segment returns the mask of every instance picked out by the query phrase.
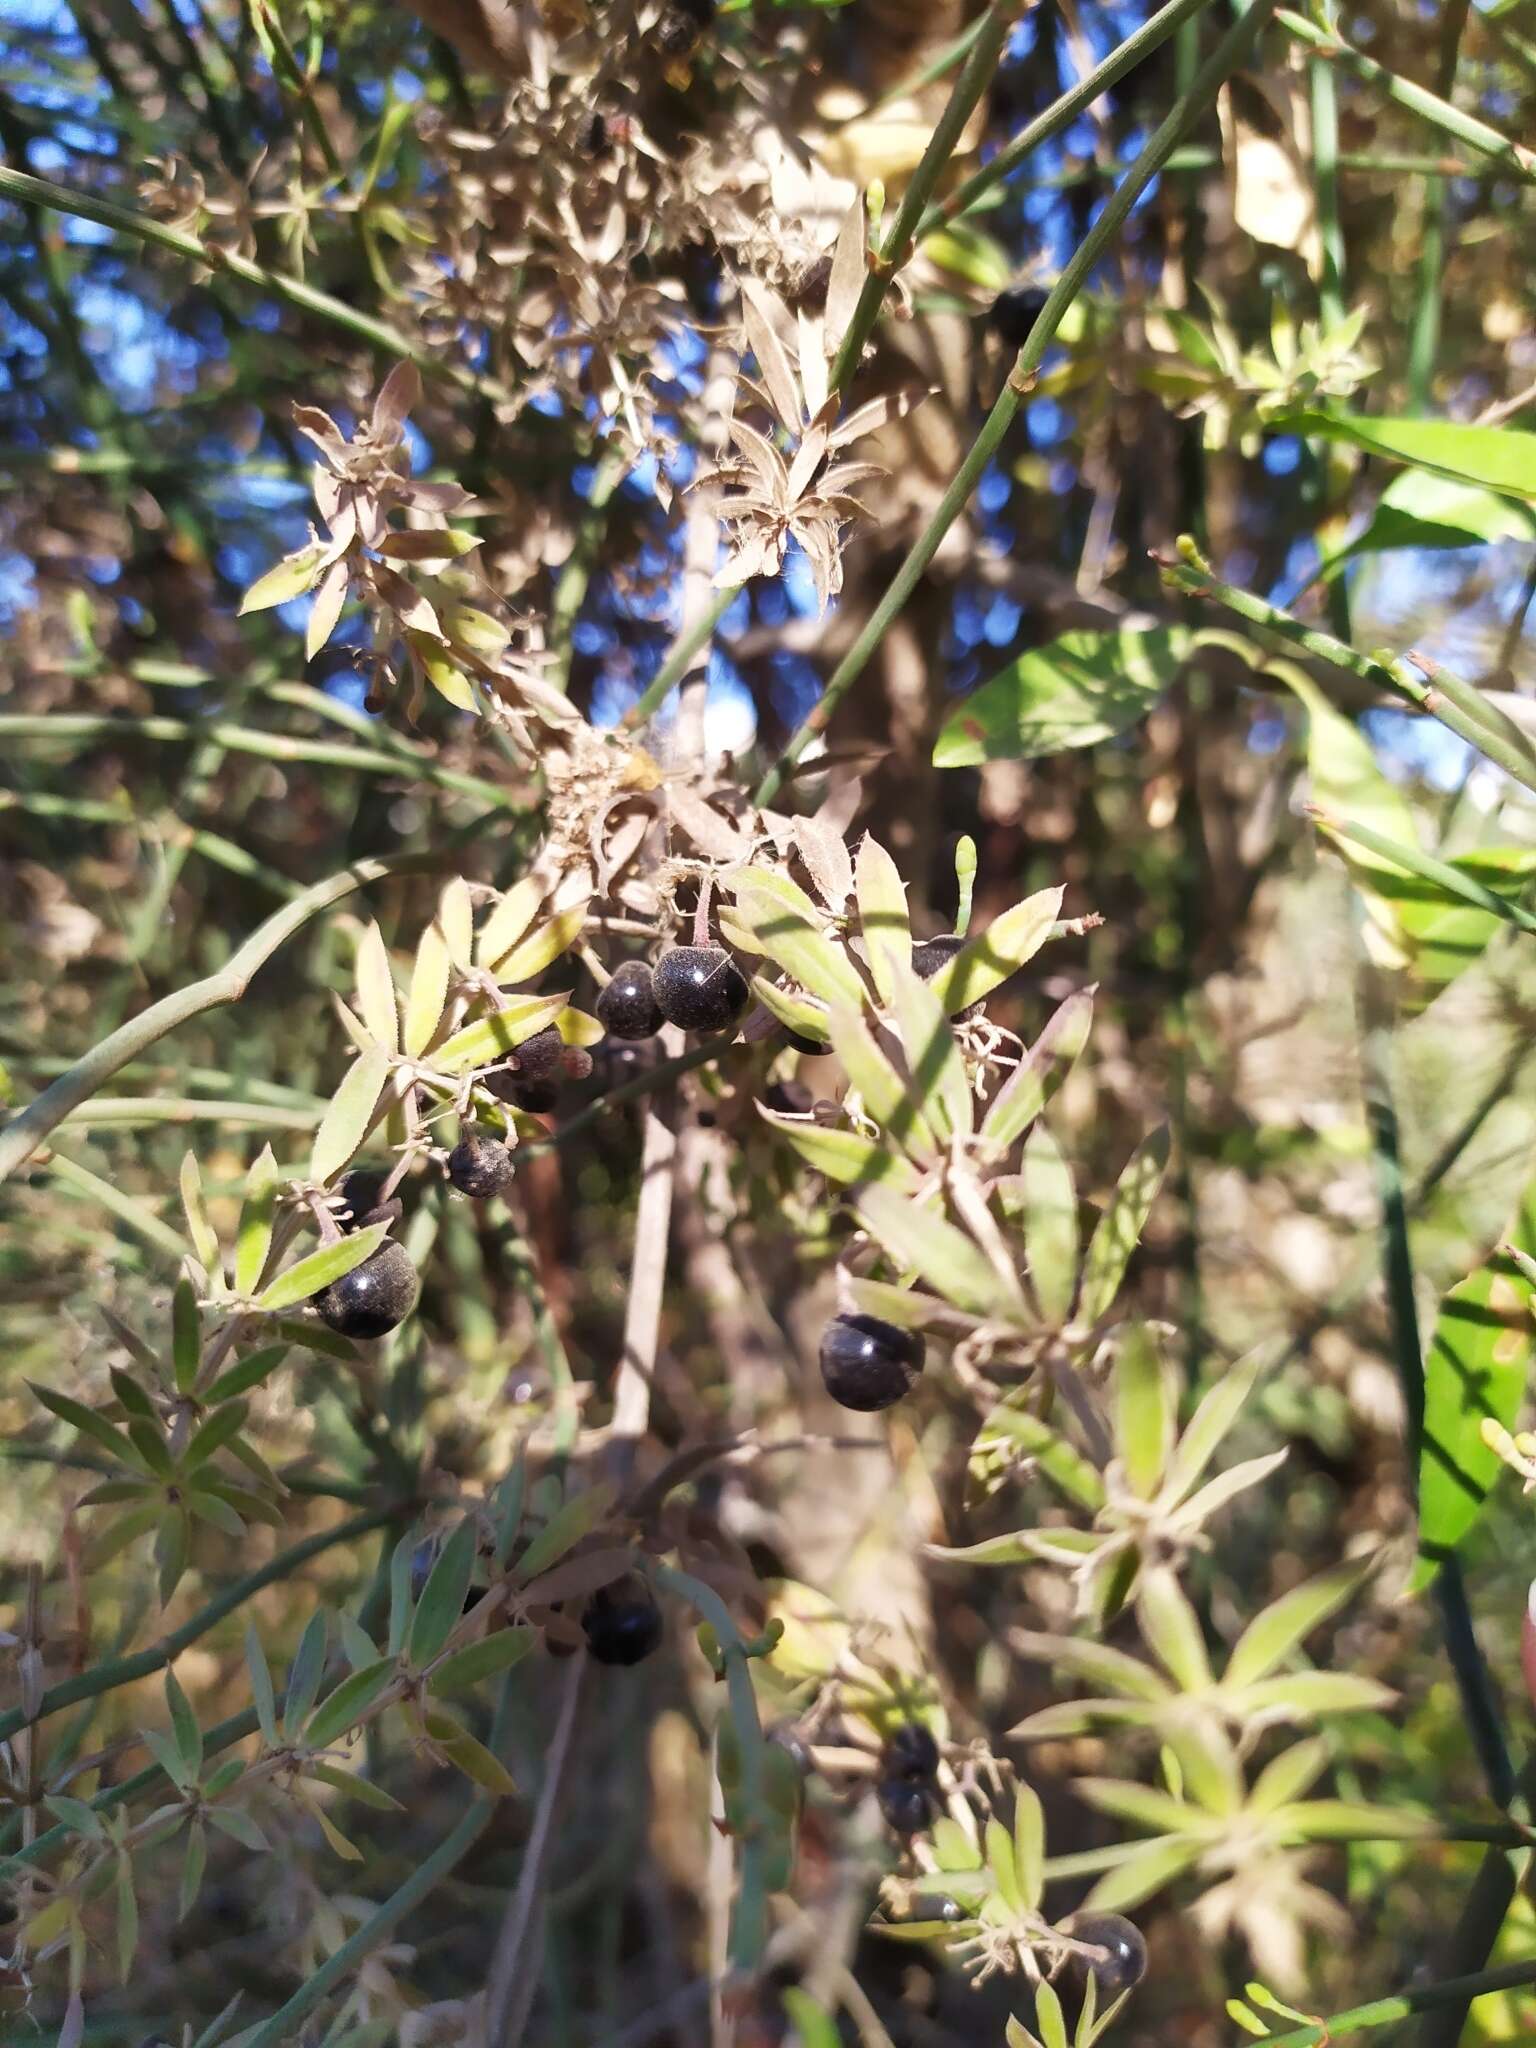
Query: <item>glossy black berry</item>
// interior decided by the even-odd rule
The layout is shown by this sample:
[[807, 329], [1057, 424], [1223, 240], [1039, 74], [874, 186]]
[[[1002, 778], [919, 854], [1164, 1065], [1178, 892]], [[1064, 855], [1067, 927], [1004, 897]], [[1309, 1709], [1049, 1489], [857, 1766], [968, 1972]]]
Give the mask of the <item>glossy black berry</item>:
[[969, 1918], [967, 1911], [955, 1898], [943, 1894], [923, 1893], [914, 1897], [909, 1910], [900, 1915], [900, 1923], [938, 1923], [955, 1924]]
[[923, 1338], [870, 1315], [840, 1315], [827, 1325], [821, 1340], [819, 1357], [823, 1381], [830, 1396], [843, 1407], [863, 1412], [874, 1412], [889, 1407], [909, 1393], [924, 1365], [925, 1345]]
[[556, 1027], [549, 1026], [519, 1045], [509, 1059], [508, 1065], [486, 1076], [485, 1084], [495, 1096], [528, 1113], [541, 1114], [551, 1112], [557, 1105], [560, 1085], [566, 1071], [567, 1049]]
[[723, 1030], [734, 1023], [748, 1003], [750, 992], [747, 980], [730, 954], [720, 947], [679, 946], [663, 953], [654, 972], [655, 995], [664, 1019], [685, 1031], [708, 1032]]
[[449, 1182], [459, 1192], [474, 1199], [484, 1199], [504, 1192], [514, 1176], [514, 1158], [508, 1147], [488, 1132], [473, 1125], [465, 1127], [449, 1156], [447, 1167]]
[[652, 972], [646, 962], [630, 961], [621, 965], [598, 996], [595, 1007], [597, 1017], [611, 1037], [626, 1040], [640, 1040], [655, 1036], [665, 1020], [657, 1003]]
[[387, 1240], [367, 1259], [316, 1295], [313, 1302], [323, 1322], [347, 1338], [376, 1339], [398, 1326], [413, 1309], [419, 1295], [419, 1281], [411, 1259], [402, 1246]]
[[882, 1756], [882, 1775], [889, 1781], [931, 1784], [935, 1780], [940, 1760], [938, 1746], [930, 1730], [919, 1722], [907, 1722], [898, 1726], [887, 1741]]
[[628, 1579], [598, 1590], [589, 1601], [581, 1617], [589, 1654], [602, 1665], [633, 1666], [654, 1652], [662, 1642], [664, 1630], [661, 1612], [648, 1587], [639, 1579]]
[[1069, 1957], [1066, 1973], [1069, 1982], [1081, 1993], [1092, 1975], [1097, 1987], [1096, 2005], [1100, 2013], [1114, 2000], [1138, 1984], [1146, 1973], [1148, 1956], [1145, 1940], [1134, 1924], [1119, 1914], [1081, 1913], [1064, 1922], [1061, 1931], [1075, 1941], [1092, 1945], [1099, 1953], [1092, 1957], [1074, 1953]]
[[1024, 345], [1049, 295], [1042, 289], [1023, 287], [1003, 291], [994, 301], [989, 313], [989, 324], [1003, 342], [1017, 350]]
[[920, 1832], [929, 1825], [933, 1808], [933, 1791], [927, 1784], [915, 1784], [903, 1779], [884, 1779], [877, 1786], [877, 1800], [882, 1817], [894, 1832], [905, 1837]]

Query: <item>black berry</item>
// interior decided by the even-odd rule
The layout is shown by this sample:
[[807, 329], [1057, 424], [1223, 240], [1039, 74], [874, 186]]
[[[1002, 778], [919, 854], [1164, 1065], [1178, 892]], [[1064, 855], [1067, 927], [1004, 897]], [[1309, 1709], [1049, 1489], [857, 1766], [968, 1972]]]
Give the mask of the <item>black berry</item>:
[[1024, 345], [1049, 295], [1044, 290], [1025, 287], [1006, 290], [995, 299], [988, 315], [991, 327], [1003, 342], [1016, 349]]
[[464, 1128], [448, 1159], [447, 1170], [449, 1181], [458, 1192], [477, 1200], [503, 1193], [513, 1179], [514, 1163], [510, 1148], [486, 1131], [472, 1125]]
[[748, 1003], [750, 992], [747, 980], [729, 953], [715, 946], [679, 946], [662, 953], [654, 974], [655, 997], [665, 1020], [684, 1030], [697, 1032], [720, 1031], [734, 1023]]
[[[565, 1074], [568, 1049], [554, 1026], [548, 1026], [519, 1045], [510, 1057], [508, 1066], [484, 1077], [486, 1085], [495, 1096], [529, 1113], [540, 1114], [551, 1112], [557, 1106], [560, 1083]], [[585, 1054], [586, 1071], [590, 1071], [590, 1061]]]
[[902, 1779], [885, 1779], [878, 1784], [876, 1796], [882, 1817], [895, 1833], [904, 1836], [916, 1834], [928, 1826], [932, 1812], [933, 1792], [926, 1784], [914, 1784]]
[[388, 1178], [388, 1169], [372, 1168], [357, 1168], [348, 1173], [341, 1182], [339, 1191], [343, 1205], [337, 1213], [337, 1221], [342, 1231], [349, 1234], [371, 1221], [380, 1220], [378, 1213], [383, 1190]]
[[599, 1042], [592, 1050], [594, 1093], [606, 1094], [624, 1083], [650, 1071], [660, 1060], [662, 1049], [656, 1040], [629, 1041], [609, 1038]]
[[900, 1916], [902, 1922], [955, 1924], [968, 1918], [967, 1910], [953, 1897], [941, 1894], [923, 1893], [914, 1898], [909, 1910]]
[[665, 1020], [657, 1003], [651, 968], [644, 962], [630, 961], [621, 966], [598, 996], [595, 1007], [597, 1017], [611, 1037], [626, 1040], [640, 1040], [655, 1036]]
[[955, 957], [967, 942], [958, 934], [943, 934], [917, 944], [912, 951], [912, 969], [921, 979], [929, 980]]
[[314, 1304], [322, 1320], [341, 1335], [351, 1338], [370, 1339], [381, 1337], [402, 1322], [416, 1304], [420, 1284], [410, 1257], [401, 1245], [387, 1240], [367, 1259], [314, 1296]]
[[516, 1047], [511, 1057], [513, 1072], [524, 1081], [558, 1079], [563, 1072], [565, 1045], [556, 1026], [550, 1025], [533, 1035]]
[[1081, 1913], [1068, 1920], [1060, 1930], [1075, 1941], [1093, 1945], [1098, 1954], [1091, 1956], [1075, 1953], [1068, 1958], [1067, 1978], [1081, 1994], [1091, 1975], [1097, 1986], [1096, 2008], [1100, 2011], [1139, 1983], [1146, 1973], [1148, 1957], [1145, 1939], [1132, 1922], [1118, 1914]]
[[612, 144], [605, 115], [597, 109], [590, 116], [583, 130], [582, 145], [584, 152], [593, 159], [603, 159], [611, 153]]
[[647, 1585], [632, 1578], [601, 1589], [591, 1597], [581, 1617], [589, 1654], [599, 1663], [615, 1666], [633, 1666], [654, 1652], [661, 1645], [664, 1630], [661, 1612]]
[[882, 1773], [886, 1780], [930, 1784], [935, 1780], [940, 1760], [938, 1746], [930, 1730], [919, 1722], [908, 1722], [898, 1726], [887, 1741], [882, 1757]]
[[874, 1412], [891, 1406], [910, 1392], [923, 1368], [926, 1347], [922, 1337], [872, 1316], [857, 1314], [836, 1316], [823, 1333], [819, 1355], [822, 1377], [828, 1393], [839, 1405], [863, 1412]]

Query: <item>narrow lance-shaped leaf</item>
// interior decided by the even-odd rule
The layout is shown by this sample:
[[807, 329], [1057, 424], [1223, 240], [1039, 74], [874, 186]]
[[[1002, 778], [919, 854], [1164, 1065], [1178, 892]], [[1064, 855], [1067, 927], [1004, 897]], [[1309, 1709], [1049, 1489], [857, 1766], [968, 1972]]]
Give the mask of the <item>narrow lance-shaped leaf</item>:
[[358, 945], [355, 966], [357, 1009], [369, 1033], [387, 1051], [393, 1053], [400, 1049], [400, 1028], [398, 1004], [388, 950], [377, 922], [368, 925]]
[[1166, 1125], [1150, 1135], [1131, 1157], [1091, 1238], [1085, 1259], [1079, 1313], [1084, 1324], [1093, 1325], [1109, 1311], [1119, 1290], [1129, 1258], [1137, 1246], [1161, 1184], [1169, 1153], [1169, 1134]]
[[1224, 1688], [1242, 1687], [1264, 1678], [1312, 1632], [1347, 1603], [1367, 1580], [1379, 1561], [1374, 1554], [1344, 1563], [1316, 1576], [1277, 1599], [1251, 1620], [1231, 1652], [1223, 1681]]
[[274, 1688], [265, 1654], [253, 1622], [248, 1624], [245, 1641], [245, 1654], [251, 1685], [253, 1702], [262, 1736], [269, 1747], [275, 1748], [278, 1743]]
[[939, 1293], [962, 1309], [985, 1317], [1005, 1314], [1010, 1307], [1000, 1277], [972, 1239], [940, 1216], [888, 1189], [869, 1185], [855, 1196], [858, 1213], [885, 1250], [903, 1268], [912, 1268]]
[[925, 1162], [935, 1157], [937, 1146], [932, 1128], [922, 1114], [906, 1082], [887, 1057], [860, 1012], [840, 1006], [830, 1012], [828, 1022], [833, 1048], [864, 1108], [878, 1126], [913, 1158]]
[[1056, 1326], [1066, 1321], [1076, 1288], [1078, 1247], [1077, 1200], [1070, 1169], [1048, 1127], [1042, 1121], [1034, 1127], [1024, 1148], [1025, 1234], [1029, 1273], [1043, 1316]]
[[178, 1393], [189, 1393], [195, 1384], [201, 1360], [201, 1325], [195, 1290], [188, 1279], [182, 1278], [173, 1292], [172, 1311], [172, 1339], [174, 1378]]
[[495, 971], [498, 981], [510, 984], [532, 979], [568, 951], [580, 936], [585, 925], [589, 900], [584, 899], [557, 913], [522, 940], [500, 962]]
[[294, 1740], [310, 1714], [324, 1671], [328, 1629], [324, 1611], [317, 1609], [306, 1626], [289, 1672], [283, 1719], [283, 1736], [288, 1741]]
[[288, 1308], [307, 1300], [371, 1256], [378, 1248], [387, 1232], [387, 1222], [367, 1226], [337, 1241], [324, 1245], [275, 1277], [257, 1298], [256, 1306], [267, 1313]]
[[209, 1279], [211, 1289], [215, 1294], [222, 1290], [223, 1274], [218, 1237], [207, 1215], [198, 1160], [195, 1154], [189, 1150], [183, 1155], [179, 1177], [180, 1191], [190, 1239], [197, 1258]]
[[942, 1007], [951, 1015], [986, 996], [1031, 959], [1048, 937], [1060, 911], [1064, 890], [1059, 887], [1041, 891], [1003, 913], [938, 971], [929, 984]]
[[410, 1631], [407, 1654], [411, 1665], [418, 1670], [433, 1660], [442, 1650], [462, 1612], [476, 1557], [476, 1529], [473, 1517], [466, 1517], [441, 1547], [417, 1606]]
[[556, 1510], [538, 1536], [530, 1542], [516, 1568], [516, 1577], [525, 1583], [547, 1570], [577, 1542], [600, 1524], [613, 1505], [614, 1489], [606, 1482], [575, 1495]]
[[430, 1043], [440, 1023], [448, 989], [451, 966], [448, 943], [440, 922], [435, 919], [423, 932], [419, 942], [406, 1003], [403, 1031], [403, 1050], [412, 1057], [420, 1055]]
[[972, 1134], [975, 1104], [966, 1068], [944, 1010], [930, 986], [910, 970], [894, 969], [893, 1007], [902, 1040], [914, 1097], [925, 1121], [942, 1139]]
[[911, 965], [911, 940], [905, 886], [888, 851], [868, 835], [860, 846], [855, 866], [856, 889], [860, 926], [871, 971], [881, 999], [888, 1003], [894, 998], [897, 973]]
[[772, 1111], [760, 1104], [757, 1109], [762, 1120], [776, 1128], [813, 1169], [840, 1185], [877, 1181], [894, 1185], [910, 1193], [920, 1184], [917, 1171], [900, 1153], [858, 1132], [818, 1125]]
[[765, 870], [753, 870], [735, 883], [735, 906], [739, 918], [751, 931], [756, 947], [812, 995], [827, 1003], [860, 1008], [866, 996], [853, 964], [822, 929], [823, 916], [809, 898], [788, 879]]
[[236, 1237], [235, 1285], [242, 1298], [251, 1296], [259, 1284], [271, 1248], [279, 1178], [273, 1153], [269, 1145], [264, 1147], [250, 1169]]
[[324, 1748], [350, 1730], [377, 1701], [399, 1673], [394, 1658], [384, 1657], [345, 1678], [318, 1708], [304, 1729], [304, 1743], [311, 1748]]
[[355, 1155], [370, 1126], [389, 1068], [389, 1057], [380, 1046], [360, 1054], [326, 1110], [315, 1137], [310, 1164], [311, 1179], [322, 1184], [328, 1183]]
[[1075, 992], [1057, 1008], [1020, 1064], [987, 1109], [980, 1133], [995, 1156], [1006, 1152], [1037, 1117], [1064, 1080], [1085, 1046], [1091, 1025], [1095, 988]]
[[543, 996], [514, 998], [491, 1015], [467, 1025], [434, 1050], [431, 1063], [435, 1071], [454, 1077], [498, 1060], [556, 1020], [568, 1003], [565, 993]]
[[1116, 1443], [1130, 1489], [1143, 1499], [1151, 1499], [1167, 1459], [1172, 1421], [1171, 1394], [1164, 1362], [1153, 1335], [1145, 1325], [1136, 1325], [1124, 1334], [1116, 1366]]
[[495, 972], [533, 922], [544, 896], [543, 885], [531, 878], [523, 878], [499, 900], [479, 934], [475, 952], [476, 964]]

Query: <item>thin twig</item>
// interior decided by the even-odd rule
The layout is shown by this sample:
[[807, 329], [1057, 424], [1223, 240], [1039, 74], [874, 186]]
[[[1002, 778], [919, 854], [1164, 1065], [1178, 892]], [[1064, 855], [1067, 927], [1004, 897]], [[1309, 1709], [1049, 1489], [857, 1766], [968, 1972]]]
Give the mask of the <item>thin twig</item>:
[[[524, 1852], [519, 1878], [496, 1942], [487, 1989], [486, 2048], [515, 2048], [524, 2031], [539, 1972], [528, 1964], [525, 1953], [542, 1893], [545, 1864], [550, 1846], [554, 1820], [569, 1756], [586, 1665], [585, 1656], [577, 1655], [567, 1666], [557, 1722], [548, 1754], [543, 1785]], [[514, 2012], [514, 1998], [526, 1978], [529, 1992]]]

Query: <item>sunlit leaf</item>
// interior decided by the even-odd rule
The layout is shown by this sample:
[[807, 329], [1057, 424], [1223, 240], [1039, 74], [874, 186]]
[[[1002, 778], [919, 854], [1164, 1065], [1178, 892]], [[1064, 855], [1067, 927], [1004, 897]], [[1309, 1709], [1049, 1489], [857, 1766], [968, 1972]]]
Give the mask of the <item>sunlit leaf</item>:
[[1023, 1060], [988, 1107], [980, 1132], [995, 1156], [1006, 1152], [1040, 1113], [1070, 1071], [1086, 1043], [1092, 1020], [1094, 989], [1079, 990], [1065, 1000], [1053, 1014]]
[[911, 938], [904, 883], [888, 851], [868, 835], [859, 847], [855, 868], [859, 923], [869, 964], [879, 996], [888, 1004], [894, 996], [896, 972], [911, 965]]
[[772, 1111], [759, 1103], [758, 1114], [767, 1123], [778, 1129], [809, 1166], [839, 1184], [880, 1181], [910, 1192], [919, 1184], [919, 1175], [901, 1154], [855, 1131], [820, 1125]]
[[451, 1036], [433, 1052], [431, 1064], [436, 1071], [453, 1077], [495, 1062], [554, 1022], [567, 1005], [566, 994], [515, 997], [489, 1016], [476, 1020]]
[[1172, 1390], [1163, 1356], [1149, 1328], [1139, 1324], [1127, 1330], [1120, 1345], [1115, 1374], [1116, 1408], [1116, 1442], [1130, 1490], [1145, 1500], [1153, 1497], [1170, 1450], [1172, 1431]]
[[909, 969], [892, 968], [894, 987], [892, 1006], [902, 1041], [912, 1092], [924, 1122], [942, 1139], [970, 1135], [973, 1129], [975, 1104], [965, 1063], [934, 988]]
[[735, 882], [736, 913], [752, 933], [757, 947], [813, 996], [830, 1005], [860, 1008], [866, 997], [859, 975], [843, 951], [825, 934], [825, 914], [789, 879], [764, 868], [745, 871]]
[[322, 1246], [276, 1276], [256, 1299], [256, 1307], [267, 1312], [288, 1308], [307, 1300], [371, 1256], [383, 1241], [388, 1229], [387, 1221], [367, 1226], [343, 1238]]
[[1302, 1583], [1270, 1604], [1251, 1620], [1229, 1655], [1224, 1678], [1224, 1687], [1243, 1687], [1268, 1676], [1310, 1633], [1346, 1605], [1376, 1568], [1378, 1557], [1369, 1555], [1343, 1563]]
[[238, 611], [241, 616], [287, 603], [308, 591], [319, 569], [323, 549], [319, 541], [310, 543], [284, 558], [253, 582], [243, 595]]
[[1044, 890], [1017, 904], [997, 918], [933, 976], [929, 985], [946, 1013], [952, 1015], [989, 994], [1033, 957], [1050, 933], [1060, 911], [1064, 890], [1059, 887]]
[[183, 1155], [179, 1177], [180, 1193], [187, 1222], [189, 1239], [199, 1262], [208, 1276], [214, 1292], [219, 1292], [223, 1278], [218, 1237], [207, 1216], [198, 1161], [195, 1153], [189, 1150]]
[[560, 911], [530, 933], [506, 954], [494, 970], [499, 982], [510, 984], [532, 979], [564, 954], [579, 937], [584, 927], [588, 909], [588, 899], [584, 899]]
[[932, 753], [938, 768], [973, 767], [987, 760], [1036, 758], [1093, 744], [1121, 733], [1147, 713], [1172, 684], [1190, 648], [1191, 634], [1184, 627], [1118, 628], [1101, 631], [1072, 631], [1022, 655], [968, 696], [942, 727]]
[[980, 1316], [1007, 1315], [1011, 1305], [1002, 1279], [971, 1238], [937, 1214], [882, 1186], [865, 1186], [855, 1196], [857, 1211], [876, 1239], [901, 1268], [916, 1271], [931, 1287], [961, 1308]]
[[271, 1246], [279, 1181], [275, 1160], [270, 1146], [265, 1145], [249, 1171], [236, 1238], [235, 1283], [237, 1291], [244, 1297], [249, 1297], [259, 1284]]
[[327, 1108], [315, 1136], [310, 1163], [310, 1178], [324, 1185], [353, 1159], [372, 1123], [380, 1095], [389, 1071], [389, 1059], [382, 1047], [374, 1047], [358, 1056]]
[[1166, 1125], [1148, 1136], [1132, 1155], [1094, 1231], [1084, 1261], [1079, 1315], [1083, 1323], [1092, 1326], [1108, 1313], [1119, 1290], [1129, 1258], [1137, 1246], [1161, 1184], [1169, 1154], [1169, 1134]]
[[1077, 1198], [1070, 1169], [1047, 1125], [1037, 1121], [1025, 1145], [1022, 1170], [1025, 1196], [1025, 1239], [1030, 1280], [1046, 1321], [1059, 1325], [1067, 1319], [1076, 1289], [1078, 1246]]
[[359, 941], [355, 964], [356, 990], [358, 1011], [369, 1033], [387, 1052], [399, 1051], [399, 1014], [395, 986], [388, 952], [378, 923], [370, 923]]

